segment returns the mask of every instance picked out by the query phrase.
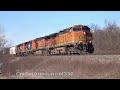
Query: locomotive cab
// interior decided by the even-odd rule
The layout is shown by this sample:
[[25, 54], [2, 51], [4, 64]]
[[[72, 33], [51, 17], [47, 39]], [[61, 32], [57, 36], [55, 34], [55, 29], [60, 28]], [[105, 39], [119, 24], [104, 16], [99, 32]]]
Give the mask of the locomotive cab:
[[73, 40], [76, 45], [79, 45], [77, 47], [81, 49], [86, 52], [93, 53], [94, 51], [94, 49], [92, 43], [92, 33], [90, 32], [90, 28], [87, 26], [79, 25], [75, 25], [77, 26], [73, 26], [71, 30], [73, 34]]

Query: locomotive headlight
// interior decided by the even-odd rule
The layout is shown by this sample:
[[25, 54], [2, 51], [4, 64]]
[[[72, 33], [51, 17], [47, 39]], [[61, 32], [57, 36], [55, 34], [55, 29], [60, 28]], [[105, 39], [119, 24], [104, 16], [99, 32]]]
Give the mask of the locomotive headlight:
[[83, 32], [85, 36], [86, 33], [87, 32]]
[[71, 42], [74, 43], [74, 40]]
[[89, 42], [90, 43], [92, 43], [91, 39]]

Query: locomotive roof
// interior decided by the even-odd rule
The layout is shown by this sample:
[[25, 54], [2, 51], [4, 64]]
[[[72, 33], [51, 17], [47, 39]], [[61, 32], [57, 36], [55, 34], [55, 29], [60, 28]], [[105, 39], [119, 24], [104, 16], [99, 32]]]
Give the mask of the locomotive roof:
[[37, 40], [48, 39], [52, 37], [54, 37], [59, 33], [55, 33], [42, 37], [41, 37], [34, 39]]
[[53, 37], [57, 37], [55, 36], [59, 33], [55, 33], [51, 34], [47, 36], [43, 37], [46, 39], [52, 38]]
[[45, 38], [43, 37], [39, 37], [39, 38], [34, 39], [36, 40], [40, 40]]
[[25, 44], [33, 41], [31, 40], [29, 40], [29, 41], [18, 44], [17, 46], [19, 46], [25, 43]]
[[60, 31], [59, 30], [59, 34], [63, 34], [69, 32], [69, 31], [72, 27], [64, 29]]

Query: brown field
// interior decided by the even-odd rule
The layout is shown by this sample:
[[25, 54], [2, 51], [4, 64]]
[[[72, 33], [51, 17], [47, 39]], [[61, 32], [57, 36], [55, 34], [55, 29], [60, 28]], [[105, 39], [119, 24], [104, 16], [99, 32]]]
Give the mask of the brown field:
[[77, 56], [79, 55], [65, 56], [33, 56], [19, 57], [15, 57], [7, 55], [5, 56], [0, 58], [0, 63], [3, 63], [0, 67], [1, 72], [0, 77], [2, 79], [120, 79], [120, 55], [83, 55]]

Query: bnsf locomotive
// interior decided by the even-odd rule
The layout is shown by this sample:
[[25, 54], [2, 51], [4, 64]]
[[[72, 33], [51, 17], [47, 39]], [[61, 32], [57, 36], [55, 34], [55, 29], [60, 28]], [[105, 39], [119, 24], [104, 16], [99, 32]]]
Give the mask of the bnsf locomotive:
[[12, 54], [16, 56], [21, 56], [33, 54], [36, 55], [44, 55], [61, 54], [76, 54], [74, 53], [80, 54], [85, 52], [86, 53], [92, 53], [94, 52], [94, 48], [92, 42], [93, 35], [92, 34], [89, 27], [84, 25], [77, 25], [70, 27], [58, 32], [58, 33], [51, 34], [47, 36], [43, 37], [37, 38], [33, 40], [25, 42], [10, 48], [10, 54]]

